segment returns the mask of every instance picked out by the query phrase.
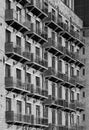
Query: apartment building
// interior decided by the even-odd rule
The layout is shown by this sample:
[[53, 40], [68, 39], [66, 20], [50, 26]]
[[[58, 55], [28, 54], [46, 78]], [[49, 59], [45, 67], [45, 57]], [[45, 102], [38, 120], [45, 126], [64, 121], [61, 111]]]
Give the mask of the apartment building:
[[80, 0], [79, 1], [75, 0], [74, 6], [75, 4], [75, 8], [74, 10], [77, 15], [84, 21], [83, 28], [83, 34], [85, 38], [86, 45], [85, 48], [82, 53], [84, 58], [85, 58], [85, 67], [82, 72], [82, 77], [84, 77], [86, 81], [86, 86], [84, 94], [85, 93], [83, 96], [83, 100], [85, 103], [85, 109], [84, 116], [84, 120], [83, 122], [86, 127], [86, 130], [88, 130], [89, 128], [89, 122], [88, 124], [89, 120], [89, 110], [88, 112], [89, 104], [89, 70], [88, 72], [89, 68], [89, 1], [87, 0], [83, 1], [85, 0], [80, 1]]
[[24, 0], [0, 0], [0, 32], [1, 36], [0, 57], [0, 81], [1, 85], [0, 94], [0, 130], [28, 130], [32, 129], [47, 130], [51, 129], [67, 130], [86, 130], [82, 122], [83, 118], [84, 109], [84, 104], [81, 97], [82, 91], [85, 87], [84, 79], [80, 78], [82, 68], [85, 66], [84, 60], [82, 59], [81, 52], [85, 45], [85, 41], [81, 31], [83, 24], [82, 20], [74, 13], [74, 1], [72, 0]]

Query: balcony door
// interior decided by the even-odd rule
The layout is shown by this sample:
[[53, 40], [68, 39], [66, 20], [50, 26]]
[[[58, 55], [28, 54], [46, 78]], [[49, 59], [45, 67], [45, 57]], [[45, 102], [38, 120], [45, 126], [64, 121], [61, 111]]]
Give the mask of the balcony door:
[[52, 109], [52, 124], [55, 125], [56, 124], [56, 120], [55, 115], [56, 117], [55, 110], [56, 109]]
[[39, 124], [40, 124], [40, 106], [36, 105], [36, 123]]
[[20, 121], [21, 121], [21, 120], [22, 114], [21, 116], [22, 112], [22, 105], [21, 101], [17, 101], [17, 120]]
[[31, 104], [30, 103], [26, 103], [26, 107], [25, 111], [27, 116], [30, 116], [31, 114], [31, 110], [32, 112], [31, 108]]
[[11, 9], [11, 1], [10, 0], [6, 0], [6, 9]]

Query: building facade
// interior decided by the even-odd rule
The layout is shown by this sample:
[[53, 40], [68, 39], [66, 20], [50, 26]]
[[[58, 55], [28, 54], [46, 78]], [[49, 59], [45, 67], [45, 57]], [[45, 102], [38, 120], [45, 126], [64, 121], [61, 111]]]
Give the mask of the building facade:
[[45, 129], [74, 130], [85, 130], [84, 124], [82, 123], [83, 113], [85, 108], [81, 98], [82, 92], [85, 86], [84, 79], [80, 77], [82, 68], [85, 66], [84, 60], [82, 59], [81, 52], [82, 48], [86, 45], [81, 31], [83, 24], [82, 20], [73, 12], [74, 4], [73, 0], [25, 0], [0, 0], [0, 31], [1, 35], [0, 58], [0, 81], [1, 85], [0, 94], [0, 130], [24, 130], [37, 129], [41, 130]]

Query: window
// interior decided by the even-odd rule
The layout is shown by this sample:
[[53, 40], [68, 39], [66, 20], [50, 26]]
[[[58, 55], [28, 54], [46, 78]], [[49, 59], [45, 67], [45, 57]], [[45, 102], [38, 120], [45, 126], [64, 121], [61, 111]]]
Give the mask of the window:
[[70, 70], [70, 75], [73, 76], [74, 76], [74, 68], [72, 66]]
[[6, 31], [6, 42], [11, 42], [11, 32], [7, 30]]
[[67, 39], [65, 42], [65, 46], [67, 50], [69, 45]]
[[6, 98], [6, 111], [11, 111], [11, 99], [10, 98]]
[[18, 7], [16, 7], [16, 17], [19, 23], [20, 21], [21, 23], [21, 9]]
[[52, 67], [55, 71], [55, 64], [56, 60], [55, 62], [55, 58], [56, 57], [52, 56]]
[[78, 114], [77, 116], [77, 121], [76, 122], [78, 126], [80, 123], [80, 118]]
[[73, 127], [74, 125], [74, 115], [72, 113], [70, 116], [70, 122]]
[[77, 101], [79, 101], [79, 93], [77, 93]]
[[38, 47], [36, 47], [36, 57], [40, 57], [40, 48]]
[[65, 92], [65, 98], [67, 102], [68, 100], [68, 89], [66, 87]]
[[58, 125], [62, 125], [62, 112], [63, 111], [59, 110], [58, 109], [57, 114]]
[[58, 87], [57, 91], [58, 99], [62, 98], [62, 86], [58, 85], [57, 89]]
[[82, 54], [85, 55], [85, 48], [83, 46], [82, 50]]
[[17, 113], [20, 114], [22, 113], [22, 105], [21, 101], [17, 101]]
[[55, 98], [55, 83], [52, 83], [52, 97]]
[[40, 22], [36, 20], [36, 31], [39, 35], [40, 31]]
[[26, 103], [26, 115], [31, 115], [31, 104], [30, 103]]
[[85, 75], [85, 68], [83, 68], [82, 73], [84, 77]]
[[55, 21], [55, 17], [56, 13], [55, 15], [55, 11], [56, 10], [52, 9], [52, 20]]
[[31, 44], [27, 42], [26, 41], [25, 46], [26, 52], [31, 52]]
[[55, 113], [55, 109], [52, 109], [52, 124], [55, 124], [56, 122], [56, 120], [55, 115], [56, 117]]
[[83, 94], [83, 98], [85, 98], [85, 92], [83, 90], [82, 96]]
[[40, 87], [40, 77], [37, 77], [36, 75], [36, 86]]
[[26, 74], [26, 81], [27, 83], [31, 83], [31, 74], [27, 73]]
[[44, 2], [44, 10], [47, 15], [48, 13], [48, 4], [45, 0]]
[[72, 45], [70, 45], [70, 49], [73, 54], [74, 51], [74, 46]]
[[31, 22], [31, 16], [28, 14], [26, 14], [26, 20], [29, 22]]
[[79, 78], [79, 70], [77, 70], [77, 75]]
[[44, 59], [47, 60], [48, 60], [48, 52], [46, 50], [44, 53]]
[[65, 125], [68, 126], [68, 113], [66, 111], [65, 116]]
[[67, 20], [65, 21], [66, 25], [66, 30], [68, 30], [68, 21]]
[[5, 70], [5, 77], [10, 77], [11, 75], [11, 66], [7, 64], [6, 63]]
[[56, 43], [54, 42], [55, 40], [55, 32], [52, 31], [52, 41], [54, 45]]
[[62, 61], [60, 60], [58, 60], [58, 71], [61, 72], [62, 72]]
[[46, 117], [47, 119], [48, 115], [48, 108], [43, 105], [43, 117]]
[[60, 26], [60, 23], [62, 23], [62, 17], [59, 13], [58, 16], [58, 22]]
[[6, 9], [10, 9], [11, 8], [11, 4], [10, 0], [6, 0]]
[[21, 47], [21, 38], [17, 36], [16, 37], [16, 43], [18, 47]]
[[17, 69], [16, 70], [16, 75], [17, 79], [21, 80], [21, 70]]
[[72, 24], [70, 28], [72, 32], [73, 30], [74, 32], [74, 26]]
[[70, 98], [71, 101], [74, 101], [74, 91], [71, 91]]
[[85, 121], [85, 114], [83, 114], [83, 121]]
[[36, 105], [36, 117], [40, 117], [40, 106]]
[[68, 76], [68, 64], [66, 63], [65, 68], [65, 72]]
[[59, 35], [57, 35], [57, 40], [59, 48], [61, 45], [62, 47], [62, 37]]

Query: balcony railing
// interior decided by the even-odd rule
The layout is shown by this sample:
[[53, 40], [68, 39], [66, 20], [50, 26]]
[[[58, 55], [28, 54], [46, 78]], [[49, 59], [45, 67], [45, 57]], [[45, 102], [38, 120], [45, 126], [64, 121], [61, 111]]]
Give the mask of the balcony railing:
[[7, 24], [11, 26], [18, 31], [19, 31], [24, 34], [30, 31], [30, 22], [28, 21], [26, 21], [25, 17], [21, 15], [18, 15], [20, 14], [13, 9], [6, 9], [5, 14], [5, 20]]
[[40, 127], [48, 127], [48, 118], [46, 118], [36, 117], [34, 121], [34, 125]]
[[76, 86], [76, 82], [75, 78], [71, 76], [72, 77], [68, 77], [66, 74], [65, 77], [64, 82], [65, 80], [64, 85], [65, 86], [69, 88], [72, 88]]
[[48, 69], [47, 66], [48, 68], [48, 61], [44, 59], [39, 58], [41, 57], [35, 56], [32, 52], [31, 54], [31, 63], [30, 61], [29, 66], [31, 66], [33, 68], [42, 72]]
[[85, 104], [79, 101], [75, 101], [76, 103], [76, 109], [79, 111], [84, 111], [85, 107]]
[[49, 67], [47, 71], [45, 71], [44, 75], [46, 79], [49, 79], [50, 81], [57, 82], [63, 82], [63, 81], [65, 77], [65, 75], [63, 73], [59, 72], [55, 72], [55, 70], [53, 68]]
[[40, 99], [41, 100], [49, 98], [48, 97], [48, 91], [44, 89], [41, 89], [40, 86], [36, 86], [35, 88], [34, 84], [31, 89], [31, 94], [33, 98]]
[[21, 80], [16, 79], [13, 77], [5, 77], [5, 86], [6, 90], [12, 91], [17, 93], [26, 94], [30, 97], [31, 97], [42, 100], [45, 99], [49, 98], [48, 97], [48, 91], [44, 89], [40, 89], [42, 88], [36, 86], [35, 88], [34, 84], [28, 83], [27, 82], [23, 83], [22, 82]]
[[42, 20], [48, 16], [48, 7], [45, 6], [43, 1], [41, 0], [37, 1], [39, 0], [30, 0], [29, 2], [28, 0], [28, 5], [27, 3], [25, 7], [35, 15], [41, 19]]
[[[43, 46], [48, 52], [52, 53], [53, 55], [60, 56], [63, 55], [63, 47], [61, 45], [58, 45], [58, 43], [57, 44], [55, 40], [53, 40], [54, 39], [48, 38], [48, 43], [44, 44]], [[60, 44], [60, 43], [59, 44]]]
[[37, 42], [39, 42], [41, 44], [45, 43], [46, 41], [47, 43], [47, 37], [48, 39], [47, 34], [47, 32], [43, 30], [39, 27], [40, 28], [37, 28], [35, 23], [31, 23], [30, 26], [30, 34], [28, 31], [27, 35]]
[[26, 62], [30, 62], [31, 58], [31, 53], [26, 51], [25, 49], [23, 52], [22, 48], [16, 45], [12, 42], [7, 42], [9, 43], [5, 43], [5, 54], [9, 57], [10, 57], [15, 60], [18, 61], [20, 61], [22, 63]]
[[49, 95], [47, 100], [44, 101], [44, 105], [49, 107], [52, 108], [56, 108], [54, 109], [58, 108], [62, 108], [63, 110], [64, 104], [64, 100], [62, 99], [56, 99], [51, 96], [53, 95]]
[[45, 24], [52, 29], [57, 32], [63, 31], [62, 23], [59, 21], [58, 21], [56, 16], [51, 13], [53, 12], [49, 12], [48, 14], [48, 18], [45, 19]]
[[69, 104], [69, 102], [65, 100], [65, 104], [64, 102], [65, 106], [65, 111], [71, 112], [75, 112], [76, 110], [76, 106], [75, 102], [70, 102]]
[[64, 47], [63, 52], [64, 50], [64, 56], [62, 58], [66, 61], [70, 63], [75, 63], [76, 59], [75, 58], [75, 54], [74, 53], [69, 51], [68, 49]]
[[74, 63], [80, 67], [83, 67], [85, 65], [84, 60], [85, 59], [83, 59], [79, 56], [80, 55], [76, 53], [75, 55], [76, 59], [76, 63]]
[[76, 83], [76, 87], [80, 88], [80, 89], [85, 87], [85, 83], [86, 84], [84, 79], [80, 77], [76, 76], [74, 76], [75, 78]]
[[77, 32], [75, 32], [76, 42], [75, 43], [80, 47], [84, 46], [85, 42], [85, 40], [83, 36], [82, 36]]
[[33, 84], [28, 83], [30, 84], [22, 83], [22, 81], [18, 79], [16, 79], [13, 77], [5, 77], [5, 88], [10, 91], [12, 91], [18, 93], [22, 93], [22, 94], [26, 93], [26, 94], [31, 92], [29, 91], [32, 85]]
[[12, 124], [25, 125], [33, 126], [34, 120], [34, 116], [32, 115], [24, 115], [16, 113], [13, 112], [15, 111], [6, 111], [6, 121], [8, 124]]

